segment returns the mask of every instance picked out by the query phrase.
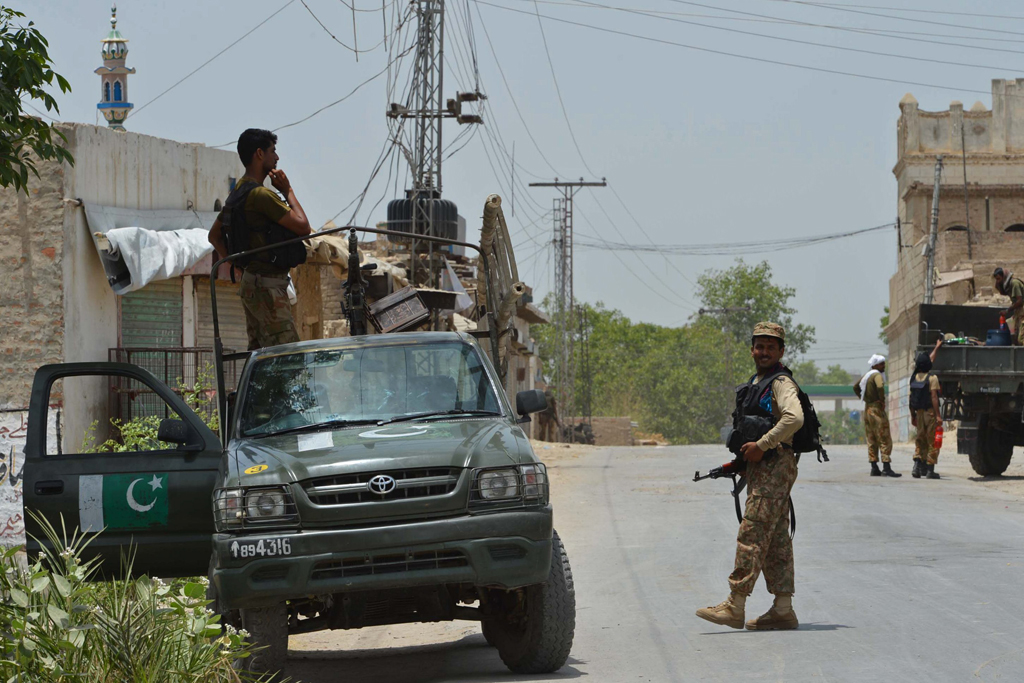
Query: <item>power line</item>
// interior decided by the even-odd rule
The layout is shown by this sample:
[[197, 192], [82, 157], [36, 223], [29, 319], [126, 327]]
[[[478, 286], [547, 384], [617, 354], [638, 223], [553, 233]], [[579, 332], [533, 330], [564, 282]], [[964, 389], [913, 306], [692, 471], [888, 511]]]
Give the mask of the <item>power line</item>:
[[[685, 49], [761, 63], [868, 80], [923, 87], [949, 91], [977, 93], [987, 95], [992, 93], [976, 89], [965, 88], [876, 76], [785, 61], [747, 55], [677, 42], [593, 25], [545, 15], [540, 15], [549, 20], [602, 32]], [[472, 0], [479, 5], [484, 5], [510, 12], [528, 15], [532, 13], [492, 3], [485, 0]]]
[[[386, 38], [379, 42], [371, 48], [364, 50], [359, 50], [358, 46], [354, 47], [349, 46], [335, 36], [311, 9], [305, 0], [299, 0], [306, 10], [329, 36], [338, 44], [342, 47], [354, 53], [358, 62], [358, 55], [375, 51], [379, 47], [386, 41]], [[354, 11], [356, 11], [351, 6], [345, 5]], [[355, 26], [353, 23], [353, 28], [355, 31]]]
[[288, 0], [285, 4], [247, 32], [214, 55], [195, 69], [153, 98], [130, 113], [127, 118], [135, 117], [143, 110], [215, 60], [254, 32], [295, 2], [295, 0]]
[[890, 58], [947, 65], [990, 70], [1014, 70], [1010, 67], [973, 64], [930, 58], [898, 54], [831, 44], [773, 35], [740, 29], [719, 26], [667, 16], [661, 16], [643, 11], [609, 6], [586, 0], [578, 0], [578, 2], [592, 6], [615, 10], [661, 20], [726, 32], [784, 42]]
[[583, 155], [573, 129], [565, 106], [564, 101], [558, 82], [556, 73], [550, 53], [544, 30], [541, 16], [538, 5], [534, 2], [537, 20], [547, 60], [562, 113], [569, 131], [571, 139], [579, 157], [588, 173], [593, 176], [598, 176], [590, 167]]
[[874, 9], [912, 13], [918, 13], [940, 15], [963, 16], [1012, 20], [1024, 20], [1024, 16], [984, 14], [972, 12], [963, 12], [943, 10], [934, 10], [880, 6], [862, 5], [846, 3], [824, 2], [814, 2], [809, 4], [825, 7], [850, 7], [862, 9]]
[[1024, 36], [1024, 32], [1012, 31], [947, 23], [929, 20], [877, 13], [853, 8], [856, 6], [810, 2], [803, 0], [766, 0], [770, 2], [781, 2], [818, 8], [883, 18], [894, 19], [900, 21], [912, 22], [977, 31], [1010, 35]]
[[[360, 83], [347, 94], [341, 98], [321, 107], [310, 114], [298, 120], [274, 128], [271, 132], [276, 132], [283, 129], [295, 126], [310, 120], [324, 111], [344, 102], [350, 98], [363, 87], [386, 73], [389, 69], [393, 62], [388, 62], [390, 63], [374, 75]], [[214, 148], [226, 147], [236, 143], [236, 141], [230, 141], [230, 142], [212, 146]], [[399, 59], [407, 54], [416, 46], [412, 46], [399, 55]]]
[[676, 255], [701, 256], [730, 256], [781, 251], [815, 245], [877, 231], [895, 228], [894, 222], [869, 228], [825, 235], [756, 241], [691, 244], [667, 244], [637, 245], [629, 242], [615, 243], [604, 240], [598, 243], [581, 241], [580, 245], [586, 248], [617, 251], [648, 252]]
[[483, 30], [503, 83], [515, 110], [534, 147], [547, 166], [559, 177], [563, 175], [556, 169], [552, 165], [537, 142], [529, 128], [509, 85], [503, 69], [498, 58], [481, 12], [479, 6], [477, 6], [477, 12]]

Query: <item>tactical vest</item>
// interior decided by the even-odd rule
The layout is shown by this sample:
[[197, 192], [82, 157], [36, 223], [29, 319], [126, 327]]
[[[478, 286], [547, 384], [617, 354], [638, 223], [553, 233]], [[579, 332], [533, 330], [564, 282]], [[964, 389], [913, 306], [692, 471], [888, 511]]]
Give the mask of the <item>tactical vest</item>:
[[[222, 216], [223, 233], [228, 253], [235, 254], [264, 246], [285, 242], [299, 237], [278, 223], [269, 221], [266, 225], [257, 227], [249, 225], [246, 215], [245, 207], [250, 192], [261, 186], [254, 182], [245, 182], [234, 189], [227, 198]], [[265, 263], [286, 270], [306, 262], [306, 251], [304, 242], [297, 242], [236, 259], [233, 263], [243, 268], [253, 262]]]
[[910, 387], [910, 406], [911, 410], [929, 410], [933, 408], [931, 399], [930, 380], [932, 373], [925, 373], [924, 380], [916, 380], [916, 374], [911, 378]]
[[[772, 384], [781, 376], [789, 377], [792, 381], [792, 372], [781, 364], [757, 383], [752, 383], [756, 376], [752, 376], [749, 382], [736, 388], [736, 405], [733, 415], [733, 431], [729, 438], [741, 439], [745, 442], [756, 441], [769, 432], [776, 422], [770, 410], [772, 395]], [[820, 435], [820, 423], [810, 399], [797, 385], [797, 392], [804, 418], [802, 426], [792, 437], [792, 447], [795, 453], [817, 452], [819, 461], [828, 461], [827, 454], [821, 444]]]

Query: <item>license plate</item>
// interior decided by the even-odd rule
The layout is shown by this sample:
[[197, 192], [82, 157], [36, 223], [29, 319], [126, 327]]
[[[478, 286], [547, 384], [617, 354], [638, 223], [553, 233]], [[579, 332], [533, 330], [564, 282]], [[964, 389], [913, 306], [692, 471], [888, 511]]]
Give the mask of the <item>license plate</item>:
[[240, 541], [233, 541], [230, 547], [232, 558], [239, 559], [266, 558], [292, 555], [290, 539], [284, 538], [265, 539]]
[[994, 394], [1001, 393], [1001, 388], [997, 385], [984, 385], [979, 388], [980, 393], [987, 393]]

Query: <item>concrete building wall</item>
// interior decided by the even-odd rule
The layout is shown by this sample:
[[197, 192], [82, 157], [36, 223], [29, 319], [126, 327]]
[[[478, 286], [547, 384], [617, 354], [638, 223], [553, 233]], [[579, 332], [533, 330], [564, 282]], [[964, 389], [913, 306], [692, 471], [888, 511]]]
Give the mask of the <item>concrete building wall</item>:
[[[953, 102], [947, 111], [923, 112], [909, 93], [900, 103], [901, 114], [897, 127], [899, 159], [893, 170], [897, 180], [900, 228], [897, 249], [897, 271], [890, 281], [889, 369], [890, 385], [889, 413], [895, 439], [907, 440], [911, 430], [906, 405], [918, 338], [917, 307], [925, 297], [927, 259], [923, 252], [930, 228], [936, 155], [943, 155], [935, 261], [936, 271], [948, 275], [972, 270], [968, 279], [935, 290], [934, 303], [967, 303], [981, 296], [992, 297], [992, 271], [998, 264], [1024, 276], [1024, 232], [1005, 232], [1008, 227], [1024, 223], [1024, 80], [992, 80], [992, 110], [978, 102], [966, 112], [960, 102]], [[949, 228], [966, 227], [969, 219], [970, 231]]]
[[[83, 210], [72, 201], [142, 209], [214, 209], [215, 200], [227, 198], [230, 177], [240, 177], [242, 169], [236, 153], [84, 124], [60, 124], [76, 164], [40, 163], [40, 179], [30, 178], [28, 195], [9, 189], [0, 191], [0, 318], [4, 333], [0, 341], [0, 450], [14, 476], [4, 477], [5, 465], [0, 464], [0, 495], [6, 485], [18, 492], [0, 496], [0, 526], [20, 514], [20, 471], [29, 396], [34, 370], [46, 363], [107, 360], [109, 348], [118, 346], [118, 299], [110, 288], [92, 240]], [[92, 420], [104, 417], [108, 387], [103, 380], [95, 380], [88, 384], [81, 380], [75, 388], [77, 401], [67, 404], [63, 413], [65, 447], [77, 448], [84, 430]], [[101, 406], [98, 412], [84, 406]]]

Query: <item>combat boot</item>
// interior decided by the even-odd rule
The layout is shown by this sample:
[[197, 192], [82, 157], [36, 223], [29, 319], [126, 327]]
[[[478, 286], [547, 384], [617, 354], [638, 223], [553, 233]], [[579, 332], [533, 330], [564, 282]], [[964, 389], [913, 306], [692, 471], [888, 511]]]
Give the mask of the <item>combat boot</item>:
[[777, 595], [771, 608], [761, 616], [746, 622], [746, 630], [790, 630], [799, 628], [799, 621], [792, 607], [792, 595]]
[[928, 464], [927, 469], [926, 478], [931, 479], [941, 479], [940, 475], [935, 471], [935, 465]]
[[882, 476], [882, 473], [879, 468], [877, 462], [870, 462], [871, 467], [870, 476]]
[[891, 467], [891, 462], [883, 462], [883, 472], [884, 476], [897, 478], [902, 476], [902, 474], [894, 472]]
[[737, 629], [744, 629], [745, 604], [746, 596], [732, 592], [727, 600], [715, 606], [697, 609], [696, 616], [716, 624], [724, 625]]
[[912, 473], [912, 478], [920, 478], [922, 475], [922, 461], [917, 459], [914, 460], [914, 465]]

